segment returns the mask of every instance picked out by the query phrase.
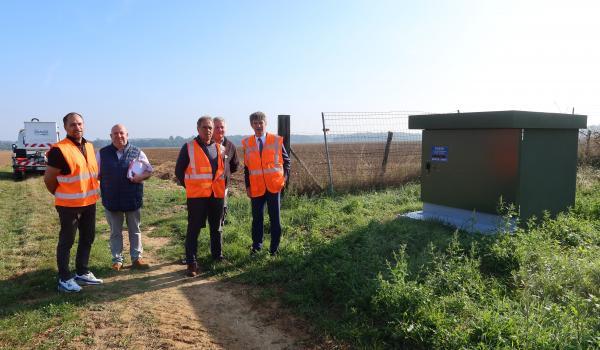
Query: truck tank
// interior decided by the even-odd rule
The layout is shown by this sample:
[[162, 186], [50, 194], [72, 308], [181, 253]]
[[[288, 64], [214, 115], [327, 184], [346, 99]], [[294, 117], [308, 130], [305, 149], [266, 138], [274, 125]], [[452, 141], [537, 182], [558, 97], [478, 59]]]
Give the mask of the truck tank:
[[13, 173], [15, 180], [23, 179], [28, 174], [42, 174], [46, 171], [47, 159], [46, 154], [53, 144], [59, 141], [59, 134], [56, 122], [40, 122], [38, 118], [33, 118], [28, 122], [24, 122], [24, 128], [18, 131], [17, 142], [12, 145], [13, 151], [12, 159], [13, 169]]

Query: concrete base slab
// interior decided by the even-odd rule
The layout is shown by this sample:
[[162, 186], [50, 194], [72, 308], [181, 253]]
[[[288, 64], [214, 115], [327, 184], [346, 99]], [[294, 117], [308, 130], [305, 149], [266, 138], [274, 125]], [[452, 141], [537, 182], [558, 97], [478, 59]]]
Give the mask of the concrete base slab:
[[[470, 232], [476, 232], [488, 234], [495, 233], [501, 229], [507, 227], [507, 223], [503, 217], [497, 215], [477, 212], [428, 203], [423, 203], [423, 211], [409, 212], [400, 216], [419, 220], [431, 220], [438, 221], [456, 228]], [[516, 225], [513, 218], [508, 225], [511, 231], [514, 231]]]

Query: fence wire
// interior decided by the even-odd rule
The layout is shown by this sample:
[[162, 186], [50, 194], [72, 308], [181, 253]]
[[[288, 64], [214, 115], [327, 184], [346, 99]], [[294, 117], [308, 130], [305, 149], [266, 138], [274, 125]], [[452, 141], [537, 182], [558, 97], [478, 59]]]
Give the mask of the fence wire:
[[[335, 190], [344, 190], [360, 188], [373, 188], [404, 183], [409, 179], [418, 176], [420, 167], [421, 139], [421, 130], [408, 130], [408, 115], [424, 113], [416, 111], [400, 111], [398, 112], [323, 112], [322, 117], [327, 144], [315, 145], [292, 145], [292, 149], [298, 154], [308, 169], [303, 169], [302, 173], [295, 175], [301, 177], [291, 181], [298, 187], [317, 186], [321, 189], [329, 189], [329, 168], [331, 168], [331, 179]], [[329, 153], [329, 164], [327, 157]]]
[[[292, 144], [291, 150], [296, 159], [292, 169], [291, 186], [299, 192], [317, 192], [329, 190], [329, 166], [331, 170], [331, 179], [335, 191], [363, 188], [378, 188], [390, 185], [397, 185], [419, 176], [421, 157], [421, 130], [408, 130], [408, 115], [429, 114], [418, 111], [400, 111], [396, 112], [323, 112], [322, 117], [327, 144], [325, 146], [324, 138], [311, 144], [304, 143]], [[579, 164], [600, 165], [600, 129], [586, 129], [579, 132]], [[329, 154], [329, 164], [327, 157], [327, 150]]]
[[579, 151], [578, 158], [580, 164], [600, 165], [600, 130], [585, 129], [587, 130], [580, 130], [579, 137]]

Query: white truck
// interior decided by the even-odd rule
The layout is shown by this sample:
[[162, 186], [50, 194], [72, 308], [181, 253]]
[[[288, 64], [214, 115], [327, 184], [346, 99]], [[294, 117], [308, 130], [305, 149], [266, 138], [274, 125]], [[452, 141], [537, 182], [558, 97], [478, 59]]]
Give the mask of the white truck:
[[13, 172], [15, 180], [23, 179], [27, 173], [42, 173], [46, 170], [47, 158], [46, 154], [53, 144], [59, 141], [59, 134], [56, 122], [40, 122], [38, 118], [33, 118], [28, 122], [24, 122], [24, 128], [19, 131], [17, 142], [12, 145], [13, 151], [12, 160], [13, 168]]

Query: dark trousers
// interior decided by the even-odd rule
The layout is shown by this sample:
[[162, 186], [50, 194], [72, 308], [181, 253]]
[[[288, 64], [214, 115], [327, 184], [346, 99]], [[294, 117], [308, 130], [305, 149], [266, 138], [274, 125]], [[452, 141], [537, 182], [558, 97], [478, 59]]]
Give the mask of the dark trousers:
[[201, 228], [206, 227], [206, 221], [208, 220], [210, 231], [210, 245], [211, 255], [213, 259], [218, 259], [222, 257], [222, 235], [221, 220], [223, 213], [223, 198], [215, 198], [212, 196], [209, 198], [187, 198], [188, 219], [188, 223], [185, 243], [186, 259], [188, 264], [195, 263], [196, 261], [198, 245], [198, 238]]
[[281, 234], [280, 215], [280, 193], [271, 193], [267, 191], [263, 196], [251, 198], [252, 214], [252, 237], [253, 243], [252, 248], [258, 250], [262, 249], [264, 230], [264, 210], [265, 202], [267, 205], [270, 222], [270, 231], [271, 237], [270, 252], [272, 253], [277, 252], [279, 246]]
[[88, 264], [90, 255], [91, 247], [95, 237], [96, 205], [95, 204], [83, 207], [70, 207], [56, 206], [59, 217], [61, 227], [56, 251], [59, 276], [61, 280], [65, 281], [73, 277], [69, 268], [70, 252], [75, 240], [76, 231], [79, 230], [79, 238], [76, 255], [76, 273], [80, 275], [88, 273]]

